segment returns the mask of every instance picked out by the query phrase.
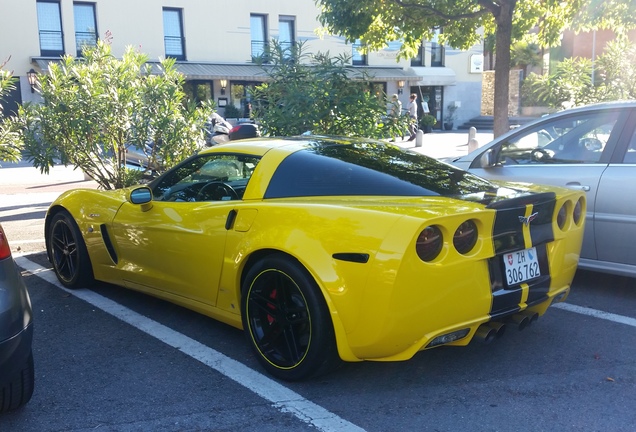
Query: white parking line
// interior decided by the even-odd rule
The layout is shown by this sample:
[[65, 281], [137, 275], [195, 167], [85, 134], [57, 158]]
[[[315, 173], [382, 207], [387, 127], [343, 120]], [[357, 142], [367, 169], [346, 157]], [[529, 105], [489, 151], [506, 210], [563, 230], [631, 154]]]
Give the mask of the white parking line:
[[566, 303], [558, 303], [551, 306], [553, 307], [576, 313], [585, 315], [614, 322], [631, 326], [636, 328], [636, 319], [620, 315], [610, 313], [589, 308], [570, 304]]
[[207, 346], [127, 308], [90, 290], [68, 290], [61, 285], [52, 271], [37, 264], [23, 256], [16, 256], [15, 260], [19, 266], [34, 275], [44, 280], [100, 309], [214, 369], [272, 403], [275, 408], [285, 413], [291, 413], [302, 421], [316, 428], [321, 431], [330, 432], [350, 431], [355, 432], [365, 432], [363, 429], [341, 418], [322, 407], [304, 398], [300, 395], [284, 386]]

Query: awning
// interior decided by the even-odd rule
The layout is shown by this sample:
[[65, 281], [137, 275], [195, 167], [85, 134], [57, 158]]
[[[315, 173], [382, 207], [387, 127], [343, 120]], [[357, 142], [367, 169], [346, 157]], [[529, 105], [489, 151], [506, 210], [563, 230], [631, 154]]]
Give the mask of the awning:
[[454, 70], [447, 67], [412, 67], [411, 69], [413, 73], [419, 76], [420, 81], [411, 84], [411, 85], [426, 86], [440, 86], [455, 85], [457, 81], [456, 74]]
[[397, 67], [352, 67], [351, 79], [362, 78], [365, 73], [373, 81], [398, 81], [402, 80], [407, 81], [416, 81], [421, 79], [422, 77], [412, 70], [407, 70]]
[[[255, 81], [266, 81], [268, 77], [263, 66], [249, 63], [243, 64], [234, 64], [187, 62], [176, 62], [177, 70], [185, 75], [187, 79], [202, 80], [214, 80], [221, 79]], [[446, 68], [413, 68], [406, 70], [399, 67], [379, 67], [355, 66], [349, 68], [350, 79], [361, 79], [365, 74], [371, 81], [417, 81], [422, 79], [422, 75], [416, 69], [448, 69]], [[44, 73], [48, 72], [48, 62], [60, 62], [60, 59], [37, 58], [35, 57], [31, 59]], [[159, 73], [159, 62], [147, 62], [152, 68], [150, 73]], [[453, 71], [453, 79], [455, 76]]]
[[32, 63], [36, 64], [39, 69], [44, 73], [48, 73], [48, 67], [49, 63], [61, 63], [61, 59], [59, 57], [55, 58], [51, 58], [33, 57], [31, 59]]
[[[177, 62], [176, 67], [178, 71], [185, 75], [187, 79], [206, 80], [227, 79], [234, 80], [265, 81], [268, 79], [266, 72], [261, 66], [254, 64], [221, 64], [207, 63], [185, 62]], [[152, 73], [159, 73], [159, 63], [153, 62], [148, 62], [153, 66]]]

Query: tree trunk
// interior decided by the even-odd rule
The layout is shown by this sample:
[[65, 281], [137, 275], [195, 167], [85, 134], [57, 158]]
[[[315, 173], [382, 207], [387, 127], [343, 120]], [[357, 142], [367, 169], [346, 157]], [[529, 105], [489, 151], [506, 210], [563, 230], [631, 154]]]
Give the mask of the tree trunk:
[[510, 53], [512, 36], [512, 17], [516, 4], [516, 0], [501, 0], [498, 13], [495, 16], [496, 25], [495, 62], [494, 119], [493, 133], [494, 137], [498, 137], [509, 130], [508, 105], [509, 107], [509, 81], [510, 63], [511, 57]]

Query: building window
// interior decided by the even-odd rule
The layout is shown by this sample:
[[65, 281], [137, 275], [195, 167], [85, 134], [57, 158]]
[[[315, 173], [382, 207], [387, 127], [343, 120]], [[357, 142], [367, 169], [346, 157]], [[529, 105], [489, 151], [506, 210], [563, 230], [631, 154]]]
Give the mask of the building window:
[[444, 47], [438, 41], [439, 35], [443, 31], [439, 29], [435, 30], [435, 34], [433, 39], [431, 42], [431, 67], [439, 67], [444, 66]]
[[252, 14], [250, 17], [251, 45], [251, 53], [252, 61], [265, 55], [267, 50], [267, 15]]
[[279, 33], [278, 40], [281, 48], [284, 52], [284, 58], [291, 58], [292, 56], [293, 48], [295, 44], [295, 21], [294, 17], [286, 16], [279, 16]]
[[37, 11], [40, 47], [40, 52], [41, 56], [60, 56], [64, 54], [64, 49], [62, 27], [60, 9], [60, 3], [57, 1], [49, 1], [39, 0], [37, 3]]
[[85, 46], [92, 47], [96, 45], [97, 41], [97, 34], [95, 14], [95, 5], [92, 3], [74, 3], [74, 12], [75, 36], [77, 56], [82, 56], [82, 50]]
[[167, 8], [163, 8], [164, 37], [165, 53], [166, 57], [171, 57], [177, 60], [185, 60], [185, 39], [183, 34], [182, 17], [182, 9]]
[[356, 40], [352, 47], [352, 64], [355, 65], [367, 65], [367, 55], [360, 52], [358, 49], [362, 47], [362, 45], [359, 40]]
[[417, 54], [415, 57], [411, 58], [411, 66], [423, 66], [425, 65], [424, 60], [424, 54], [423, 43], [420, 43]]

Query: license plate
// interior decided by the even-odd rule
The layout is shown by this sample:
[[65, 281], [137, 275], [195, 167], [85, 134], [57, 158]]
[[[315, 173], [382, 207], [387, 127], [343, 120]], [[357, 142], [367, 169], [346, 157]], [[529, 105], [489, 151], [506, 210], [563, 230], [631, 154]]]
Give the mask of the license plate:
[[534, 247], [528, 249], [504, 254], [503, 259], [506, 280], [508, 286], [518, 284], [538, 277], [541, 275], [537, 256], [536, 248]]

